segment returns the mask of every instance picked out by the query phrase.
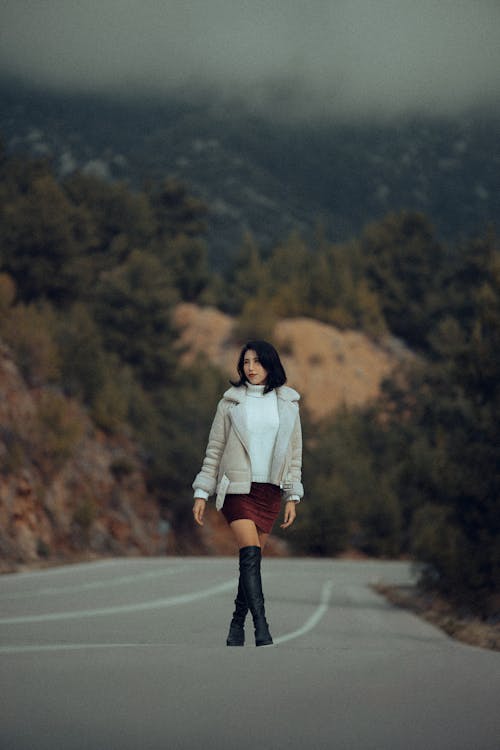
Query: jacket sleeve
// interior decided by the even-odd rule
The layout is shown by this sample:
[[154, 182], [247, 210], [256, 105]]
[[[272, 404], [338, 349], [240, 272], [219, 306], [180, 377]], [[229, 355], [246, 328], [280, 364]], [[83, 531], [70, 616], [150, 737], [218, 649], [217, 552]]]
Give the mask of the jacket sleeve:
[[224, 400], [221, 400], [218, 405], [209, 435], [205, 455], [200, 472], [195, 477], [192, 486], [196, 495], [196, 490], [201, 490], [205, 492], [210, 496], [215, 493], [220, 463], [226, 444], [226, 425]]
[[304, 496], [304, 489], [302, 483], [302, 436], [300, 416], [297, 417], [291, 440], [291, 456], [287, 474], [287, 481], [285, 481], [283, 488], [283, 496], [284, 500], [293, 499], [297, 502]]

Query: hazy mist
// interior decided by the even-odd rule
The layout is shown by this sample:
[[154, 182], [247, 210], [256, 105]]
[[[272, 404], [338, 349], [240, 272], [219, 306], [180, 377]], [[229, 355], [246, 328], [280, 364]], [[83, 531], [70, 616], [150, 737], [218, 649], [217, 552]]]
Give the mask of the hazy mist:
[[466, 109], [482, 107], [500, 112], [500, 0], [308, 0], [126, 0], [2, 0], [0, 7], [0, 69], [3, 74], [21, 76], [34, 84], [75, 91], [130, 93], [206, 92], [241, 98], [254, 106], [271, 112], [310, 117], [388, 116], [411, 113], [454, 115]]

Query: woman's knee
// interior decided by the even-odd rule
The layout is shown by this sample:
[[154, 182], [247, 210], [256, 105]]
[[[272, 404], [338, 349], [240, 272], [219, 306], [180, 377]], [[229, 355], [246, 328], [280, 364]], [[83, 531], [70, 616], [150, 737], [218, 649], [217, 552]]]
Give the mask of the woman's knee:
[[232, 522], [230, 525], [232, 531], [240, 548], [247, 546], [261, 546], [258, 530], [254, 522], [248, 519], [240, 519]]
[[268, 533], [265, 533], [258, 530], [259, 544], [262, 550], [263, 551], [266, 545], [269, 535]]

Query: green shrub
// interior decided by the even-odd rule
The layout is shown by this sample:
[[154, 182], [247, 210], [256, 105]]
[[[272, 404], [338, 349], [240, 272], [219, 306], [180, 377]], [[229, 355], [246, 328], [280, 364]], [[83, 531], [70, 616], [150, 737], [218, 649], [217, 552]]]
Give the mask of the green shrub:
[[31, 448], [32, 458], [46, 474], [50, 474], [60, 469], [70, 457], [74, 455], [75, 449], [82, 438], [85, 430], [85, 419], [79, 406], [56, 391], [43, 391], [40, 396], [37, 406], [37, 411], [31, 435]]
[[294, 525], [285, 537], [291, 544], [294, 551], [303, 554], [319, 556], [334, 556], [340, 553], [349, 546], [351, 535], [351, 516], [344, 494], [339, 491], [339, 483], [334, 479], [319, 475], [315, 480], [311, 477], [305, 477], [305, 483], [306, 495], [304, 501], [297, 508], [297, 519]]
[[50, 557], [51, 551], [50, 547], [46, 542], [41, 539], [37, 539], [37, 553], [40, 558], [47, 559]]
[[21, 435], [13, 429], [5, 426], [0, 426], [0, 471], [5, 475], [17, 472], [25, 463], [26, 459], [26, 445], [25, 441]]
[[57, 381], [60, 371], [60, 361], [58, 349], [52, 334], [54, 322], [53, 314], [49, 307], [38, 308], [34, 305], [17, 305], [9, 310], [0, 323], [0, 334], [5, 341], [13, 350], [17, 364], [23, 376], [29, 384], [37, 386]]
[[91, 528], [98, 517], [98, 506], [94, 499], [89, 495], [81, 500], [73, 512], [73, 522], [82, 536], [85, 544], [88, 544], [90, 535]]
[[451, 509], [433, 504], [425, 504], [415, 512], [411, 531], [412, 545], [412, 552], [422, 567], [423, 582], [439, 588], [445, 593], [449, 593], [453, 590], [458, 571], [462, 566], [459, 561], [464, 552], [464, 541], [453, 523]]
[[16, 291], [15, 282], [9, 274], [4, 273], [0, 273], [0, 316], [3, 317], [12, 305], [16, 295]]
[[277, 322], [277, 318], [269, 301], [258, 297], [248, 299], [245, 303], [241, 313], [237, 319], [232, 332], [232, 336], [237, 343], [242, 344], [249, 340], [272, 340], [275, 326]]
[[111, 463], [110, 466], [110, 471], [117, 481], [120, 481], [134, 472], [136, 468], [132, 460], [126, 455], [116, 457]]

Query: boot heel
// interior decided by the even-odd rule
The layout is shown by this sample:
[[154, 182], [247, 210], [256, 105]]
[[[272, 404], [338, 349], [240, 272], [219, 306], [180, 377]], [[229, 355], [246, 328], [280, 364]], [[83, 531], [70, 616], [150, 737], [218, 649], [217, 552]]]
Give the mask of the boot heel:
[[245, 635], [243, 625], [235, 622], [234, 617], [230, 624], [229, 631], [226, 642], [226, 646], [244, 646]]
[[274, 644], [271, 636], [269, 632], [269, 635], [263, 638], [255, 638], [255, 643], [256, 647], [266, 647], [273, 646]]

